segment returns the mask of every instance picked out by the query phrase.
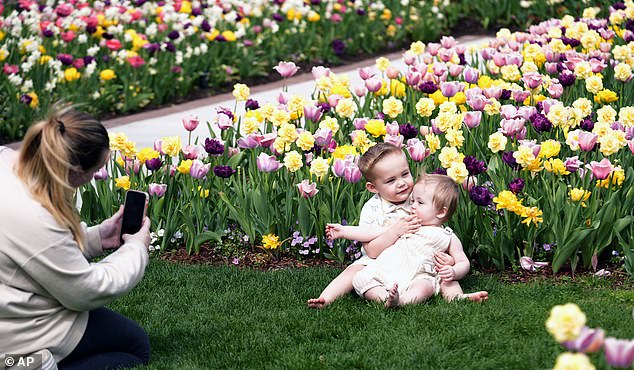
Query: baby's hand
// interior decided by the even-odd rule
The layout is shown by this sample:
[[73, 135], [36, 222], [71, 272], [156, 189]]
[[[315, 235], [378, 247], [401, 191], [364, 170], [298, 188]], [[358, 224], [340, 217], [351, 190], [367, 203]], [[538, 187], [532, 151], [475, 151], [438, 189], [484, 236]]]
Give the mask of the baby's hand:
[[445, 265], [438, 267], [438, 265], [436, 265], [436, 271], [438, 272], [438, 276], [440, 277], [442, 281], [447, 282], [449, 282], [455, 280], [455, 274], [454, 270], [451, 266]]
[[331, 240], [342, 238], [344, 235], [341, 224], [327, 224], [325, 228], [326, 237]]
[[407, 234], [415, 233], [421, 226], [419, 219], [414, 215], [409, 215], [402, 218], [394, 224], [391, 228], [392, 232], [396, 234], [397, 237]]
[[450, 255], [446, 253], [442, 252], [439, 252], [434, 255], [434, 260], [437, 265], [446, 265], [451, 266], [455, 265], [455, 259]]

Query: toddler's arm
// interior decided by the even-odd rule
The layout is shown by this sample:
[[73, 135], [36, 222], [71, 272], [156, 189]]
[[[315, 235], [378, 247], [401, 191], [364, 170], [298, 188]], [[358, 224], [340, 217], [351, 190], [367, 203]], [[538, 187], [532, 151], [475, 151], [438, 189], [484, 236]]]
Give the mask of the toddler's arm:
[[350, 240], [354, 240], [365, 243], [370, 241], [376, 238], [385, 231], [385, 228], [381, 227], [365, 225], [367, 226], [359, 226], [335, 224], [327, 224], [325, 230], [327, 238], [332, 240], [333, 239], [342, 238]]
[[443, 281], [461, 280], [469, 271], [470, 267], [470, 263], [466, 255], [463, 250], [462, 244], [455, 234], [453, 234], [451, 240], [449, 247], [449, 253], [454, 259], [456, 263], [452, 266], [439, 264], [438, 261], [435, 262], [438, 273]]

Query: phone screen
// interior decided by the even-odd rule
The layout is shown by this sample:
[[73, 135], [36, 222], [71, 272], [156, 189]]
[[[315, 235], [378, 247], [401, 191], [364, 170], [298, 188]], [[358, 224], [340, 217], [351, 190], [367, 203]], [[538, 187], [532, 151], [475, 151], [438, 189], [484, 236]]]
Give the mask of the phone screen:
[[[121, 236], [125, 234], [135, 234], [140, 230], [145, 216], [146, 204], [148, 197], [147, 193], [131, 190], [126, 193], [123, 217], [122, 221]], [[123, 239], [121, 237], [121, 243], [123, 243]]]

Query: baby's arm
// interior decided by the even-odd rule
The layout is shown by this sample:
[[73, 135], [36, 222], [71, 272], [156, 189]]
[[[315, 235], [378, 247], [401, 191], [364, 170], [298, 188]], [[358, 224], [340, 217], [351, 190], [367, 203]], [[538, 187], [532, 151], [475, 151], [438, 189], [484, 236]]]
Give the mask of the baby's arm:
[[325, 230], [327, 238], [332, 240], [333, 239], [342, 238], [350, 240], [354, 240], [365, 243], [370, 241], [376, 238], [385, 231], [385, 228], [376, 226], [364, 225], [366, 226], [359, 226], [335, 224], [327, 224]]
[[382, 252], [384, 250], [391, 246], [403, 235], [416, 232], [421, 227], [420, 222], [415, 215], [408, 215], [408, 216], [401, 218], [398, 222], [387, 228], [377, 237], [364, 245], [365, 250], [369, 258], [377, 258]]
[[453, 234], [449, 246], [449, 253], [455, 261], [454, 266], [442, 265], [436, 260], [435, 264], [439, 275], [443, 281], [447, 281], [460, 280], [469, 272], [470, 266], [469, 260], [463, 250], [462, 244], [458, 238]]

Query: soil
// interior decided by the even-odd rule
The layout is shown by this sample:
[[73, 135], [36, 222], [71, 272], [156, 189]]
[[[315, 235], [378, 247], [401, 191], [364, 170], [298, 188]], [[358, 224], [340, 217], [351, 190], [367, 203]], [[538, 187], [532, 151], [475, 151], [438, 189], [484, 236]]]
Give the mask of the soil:
[[[252, 269], [263, 271], [273, 271], [293, 268], [324, 267], [342, 270], [347, 266], [336, 261], [318, 258], [299, 259], [293, 256], [281, 256], [277, 258], [264, 252], [245, 251], [240, 258], [229, 257], [216, 254], [213, 248], [207, 245], [202, 245], [199, 254], [188, 255], [184, 248], [165, 252], [159, 258], [174, 263], [189, 265], [232, 266], [239, 268]], [[579, 279], [585, 279], [593, 277], [593, 273], [589, 271], [582, 271], [578, 268], [573, 278], [569, 265], [563, 266], [557, 273], [553, 273], [552, 269], [549, 265], [534, 272], [527, 271], [520, 268], [514, 269], [510, 267], [503, 271], [492, 268], [484, 268], [473, 262], [473, 269], [478, 274], [497, 276], [503, 282], [513, 284], [523, 284], [536, 281], [551, 280], [564, 284]], [[634, 289], [634, 277], [629, 276], [622, 266], [616, 263], [606, 262], [605, 266], [602, 264], [598, 267], [610, 271], [610, 275], [602, 277], [614, 288], [620, 288], [629, 287]]]

